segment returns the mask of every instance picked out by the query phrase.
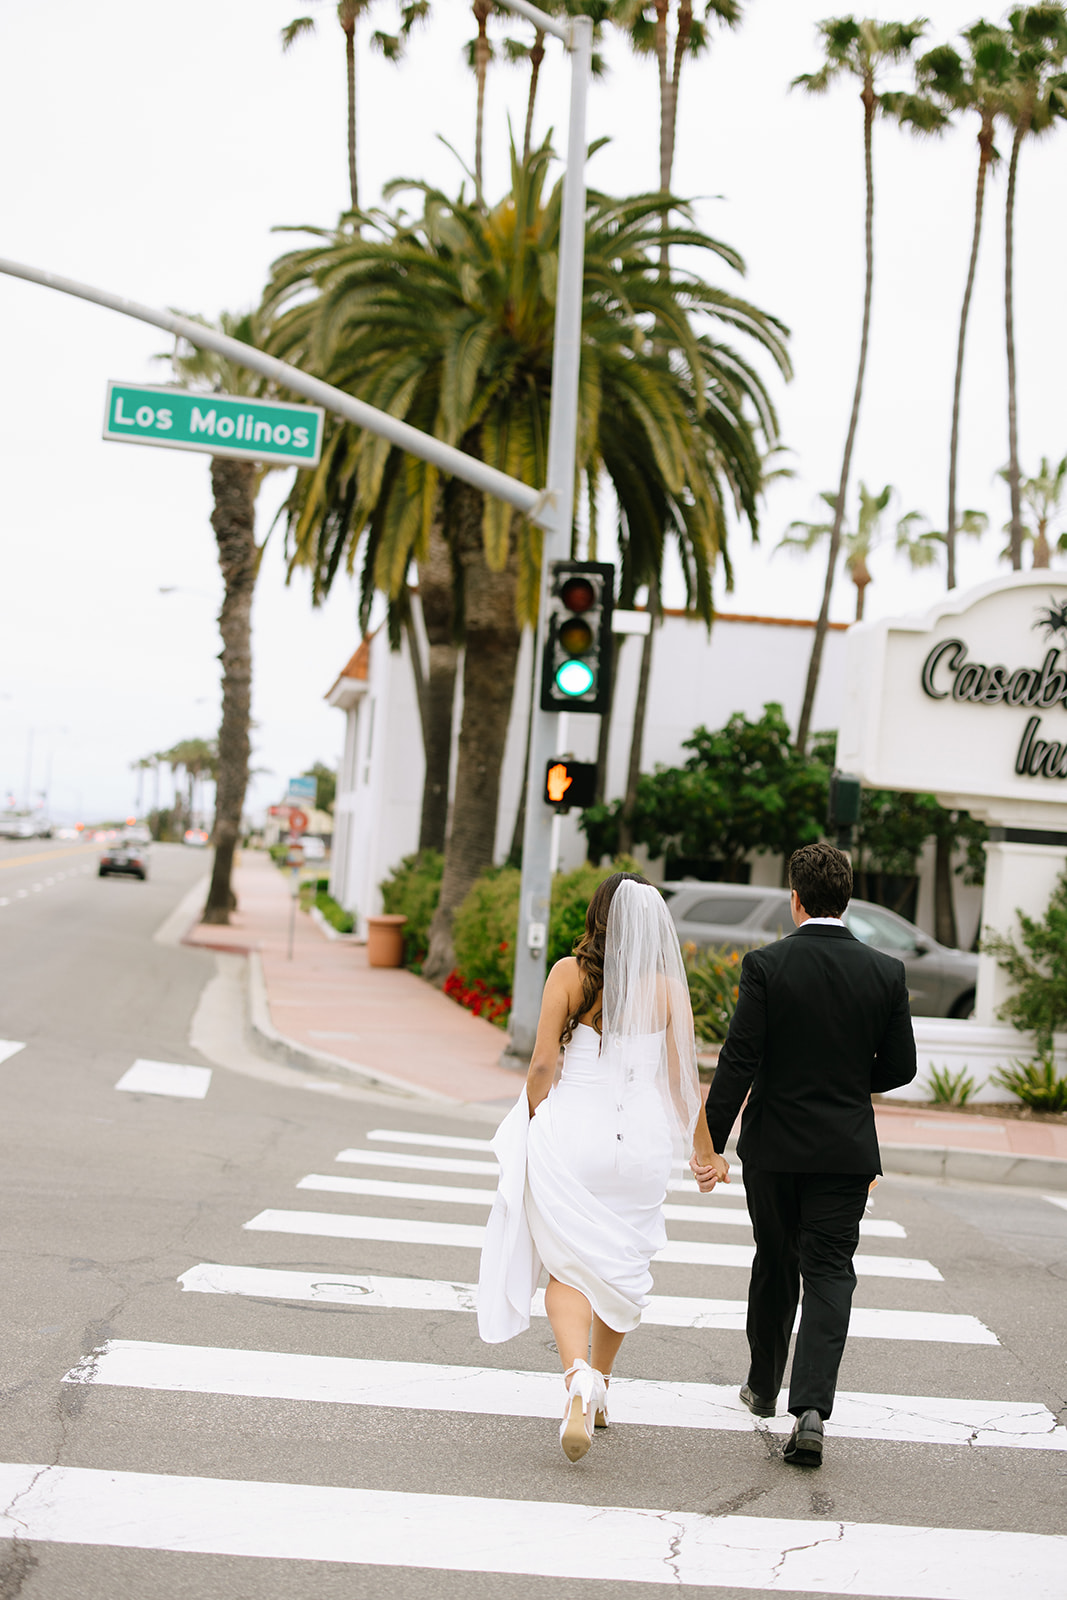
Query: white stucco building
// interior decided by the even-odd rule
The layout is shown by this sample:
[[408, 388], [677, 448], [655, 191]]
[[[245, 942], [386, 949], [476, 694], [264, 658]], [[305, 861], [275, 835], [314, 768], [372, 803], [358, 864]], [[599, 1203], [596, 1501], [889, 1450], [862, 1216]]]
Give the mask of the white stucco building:
[[[331, 894], [356, 916], [359, 930], [381, 907], [379, 884], [401, 857], [417, 849], [424, 765], [416, 692], [407, 645], [393, 653], [383, 628], [365, 638], [325, 697], [345, 715], [346, 731], [336, 799]], [[668, 612], [656, 636], [641, 768], [680, 764], [687, 756], [681, 745], [700, 724], [717, 729], [736, 711], [757, 718], [767, 702], [779, 702], [793, 726], [798, 721], [814, 627], [810, 621], [720, 613], [710, 633], [703, 623], [681, 612]], [[531, 635], [525, 633], [503, 764], [495, 858], [503, 861], [510, 848], [521, 784], [530, 691]], [[615, 705], [608, 765], [608, 799], [623, 794], [641, 649], [639, 637], [617, 638]], [[815, 730], [837, 728], [843, 701], [844, 625], [830, 624], [813, 721]], [[600, 718], [571, 713], [561, 752], [595, 761]], [[585, 842], [574, 811], [560, 820], [560, 868], [568, 869], [585, 859]], [[753, 882], [780, 882], [780, 862], [767, 856], [753, 858]], [[462, 710], [461, 674], [457, 676], [456, 736]]]

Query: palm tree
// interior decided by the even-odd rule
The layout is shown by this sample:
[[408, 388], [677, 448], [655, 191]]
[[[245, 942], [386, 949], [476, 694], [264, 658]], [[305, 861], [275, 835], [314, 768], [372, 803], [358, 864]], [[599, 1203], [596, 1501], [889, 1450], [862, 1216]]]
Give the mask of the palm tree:
[[[399, 185], [423, 194], [424, 214], [418, 221], [374, 215], [375, 241], [343, 227], [277, 263], [266, 306], [277, 319], [272, 349], [532, 485], [545, 482], [555, 287], [545, 268], [557, 259], [561, 190], [546, 191], [551, 152], [546, 145], [523, 164], [512, 151], [512, 191], [490, 210], [418, 184]], [[775, 437], [775, 415], [758, 375], [719, 333], [733, 328], [787, 368], [782, 327], [757, 309], [706, 284], [692, 270], [664, 279], [651, 256], [661, 232], [661, 196], [619, 201], [591, 192], [588, 200], [577, 468], [586, 481], [604, 472], [614, 487], [624, 539], [623, 585], [632, 584], [633, 567], [670, 532], [681, 545], [694, 606], [710, 615], [711, 572], [726, 540], [724, 497], [736, 495], [752, 517], [759, 486], [760, 436]], [[501, 761], [511, 703], [521, 624], [536, 619], [541, 534], [505, 507], [354, 430], [345, 446], [348, 520], [338, 519], [327, 495], [330, 469], [320, 469], [290, 521], [297, 552], [328, 580], [346, 554], [351, 562], [363, 533], [364, 605], [374, 587], [395, 599], [403, 592], [411, 556], [422, 566], [436, 515], [459, 573], [457, 629], [464, 641], [463, 706], [452, 824], [426, 973], [443, 978], [451, 965], [451, 918], [474, 878], [493, 860]], [[684, 212], [669, 241], [734, 263], [730, 248], [694, 230]], [[707, 317], [717, 336], [693, 331], [694, 316]]]
[[[210, 468], [214, 504], [211, 516], [224, 588], [220, 613], [222, 710], [217, 748], [216, 811], [212, 837], [215, 851], [211, 881], [202, 921], [226, 925], [237, 902], [232, 889], [232, 872], [249, 776], [252, 672], [251, 609], [262, 552], [255, 539], [255, 501], [266, 469], [258, 462], [213, 455]], [[181, 381], [233, 394], [262, 393], [263, 381], [247, 369], [205, 350], [195, 349], [171, 359], [175, 374]], [[260, 341], [254, 316], [222, 314], [218, 325], [221, 331], [252, 345]]]
[[793, 83], [812, 93], [825, 93], [837, 78], [845, 74], [860, 80], [863, 111], [863, 141], [866, 200], [864, 227], [865, 253], [865, 287], [859, 360], [830, 537], [823, 597], [816, 625], [796, 739], [798, 752], [805, 753], [829, 618], [830, 599], [838, 559], [852, 457], [859, 416], [868, 350], [873, 284], [873, 221], [874, 199], [872, 156], [873, 123], [880, 104], [879, 73], [884, 67], [906, 59], [926, 27], [924, 18], [902, 23], [845, 17], [824, 21], [818, 25], [827, 58], [817, 72], [799, 76]]
[[1015, 68], [1010, 110], [1014, 131], [1009, 165], [1005, 214], [1005, 322], [1008, 380], [1009, 457], [1008, 476], [1011, 503], [1010, 546], [1012, 567], [1021, 570], [1024, 538], [1018, 444], [1016, 362], [1014, 331], [1014, 212], [1019, 153], [1026, 136], [1043, 134], [1062, 113], [1067, 80], [1058, 71], [1067, 53], [1067, 17], [1061, 4], [1020, 7], [1009, 14], [1008, 22], [1015, 54]]
[[[345, 38], [347, 97], [347, 140], [350, 202], [353, 212], [359, 209], [357, 162], [356, 87], [355, 66], [355, 36], [357, 24], [375, 0], [336, 0], [337, 18]], [[399, 0], [400, 24], [396, 35], [378, 31], [372, 34], [371, 43], [389, 60], [396, 61], [402, 56], [405, 41], [415, 24], [425, 19], [429, 12], [429, 0]], [[313, 15], [295, 18], [281, 32], [283, 50], [287, 52], [300, 37], [315, 30], [317, 20]]]
[[[545, 31], [535, 27], [533, 44], [510, 38], [504, 40], [504, 51], [508, 61], [514, 63], [529, 62], [530, 73], [523, 141], [523, 161], [527, 160], [531, 154], [533, 121], [541, 70], [545, 54]], [[615, 0], [538, 0], [539, 9], [551, 15], [588, 16], [594, 21], [594, 40], [600, 36], [602, 25], [611, 13]], [[605, 70], [603, 55], [594, 50], [591, 63], [591, 72], [594, 77], [602, 76]]]
[[[1061, 502], [1067, 483], [1067, 455], [1053, 466], [1047, 457], [1042, 457], [1037, 476], [1020, 479], [1020, 497], [1033, 516], [1034, 527], [1022, 526], [1022, 542], [1032, 544], [1032, 568], [1049, 569], [1052, 548], [1062, 553], [1067, 547], [1067, 532], [1061, 532], [1052, 544], [1049, 537], [1049, 524], [1059, 519]], [[1009, 537], [1009, 544], [1002, 553], [1002, 559], [1011, 559], [1014, 565], [1014, 546]], [[1010, 470], [1005, 466], [997, 475], [1010, 483]], [[1012, 526], [1009, 522], [1003, 530], [1012, 535]]]
[[[654, 56], [657, 64], [660, 114], [658, 154], [659, 186], [662, 193], [671, 193], [676, 146], [677, 116], [682, 71], [685, 61], [704, 52], [710, 44], [709, 19], [731, 28], [740, 24], [743, 0], [705, 0], [703, 19], [695, 15], [692, 0], [678, 0], [674, 15], [673, 42], [671, 35], [671, 0], [614, 0], [612, 19], [627, 32], [635, 53]], [[661, 564], [643, 568], [641, 583], [647, 586], [651, 627], [643, 638], [626, 781], [620, 820], [620, 850], [630, 852], [633, 846], [633, 822], [643, 746], [655, 635], [661, 612]], [[611, 706], [601, 720], [597, 765], [603, 784], [610, 736]], [[660, 267], [665, 273], [669, 271], [669, 245], [665, 237], [660, 248]], [[662, 214], [666, 231], [670, 213], [669, 205]]]
[[[872, 580], [869, 565], [871, 555], [884, 539], [883, 518], [894, 495], [893, 486], [887, 485], [876, 495], [860, 479], [858, 512], [854, 529], [841, 529], [841, 549], [844, 567], [856, 589], [855, 621], [863, 621], [866, 589]], [[936, 559], [946, 536], [927, 528], [920, 512], [905, 513], [896, 524], [894, 547], [897, 553], [905, 556], [914, 569], [929, 567]], [[811, 551], [824, 540], [833, 537], [834, 519], [820, 522], [792, 521], [777, 548]], [[819, 497], [833, 514], [836, 510], [838, 496], [833, 491], [823, 491]], [[978, 512], [965, 512], [965, 519], [980, 519], [982, 528], [974, 527], [972, 531], [983, 531], [985, 523]]]
[[174, 774], [184, 771], [187, 781], [186, 811], [190, 825], [196, 822], [198, 789], [204, 777], [216, 778], [218, 767], [218, 749], [216, 743], [200, 738], [192, 738], [180, 741], [161, 756], [169, 763]]
[[947, 560], [946, 585], [951, 590], [956, 583], [957, 490], [960, 413], [965, 344], [982, 228], [987, 173], [1000, 160], [994, 144], [996, 121], [1007, 113], [1015, 57], [1008, 33], [981, 20], [961, 34], [967, 45], [966, 60], [949, 44], [937, 46], [916, 62], [916, 79], [922, 93], [940, 105], [946, 115], [961, 111], [974, 111], [980, 117], [977, 138], [979, 155], [971, 246], [960, 316], [953, 390], [949, 462], [947, 524], [945, 533]]

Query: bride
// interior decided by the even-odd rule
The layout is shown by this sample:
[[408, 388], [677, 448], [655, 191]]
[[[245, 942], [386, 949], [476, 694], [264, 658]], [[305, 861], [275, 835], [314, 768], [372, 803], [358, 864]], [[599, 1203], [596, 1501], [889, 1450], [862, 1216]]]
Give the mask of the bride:
[[[658, 891], [637, 873], [616, 873], [600, 884], [587, 909], [585, 931], [572, 956], [558, 961], [548, 975], [526, 1089], [493, 1138], [501, 1175], [482, 1254], [478, 1294], [479, 1333], [487, 1343], [503, 1342], [529, 1327], [532, 1300], [543, 1265], [549, 1275], [544, 1303], [564, 1370], [566, 1396], [559, 1438], [566, 1457], [575, 1462], [589, 1451], [594, 1425], [607, 1427], [606, 1386], [625, 1334], [637, 1327], [651, 1287], [650, 1258], [667, 1243], [662, 1211], [673, 1159], [689, 1160], [704, 1192], [728, 1178], [728, 1162], [714, 1151], [701, 1101], [688, 985], [674, 924]], [[560, 1045], [565, 1049], [562, 1076], [554, 1087]]]

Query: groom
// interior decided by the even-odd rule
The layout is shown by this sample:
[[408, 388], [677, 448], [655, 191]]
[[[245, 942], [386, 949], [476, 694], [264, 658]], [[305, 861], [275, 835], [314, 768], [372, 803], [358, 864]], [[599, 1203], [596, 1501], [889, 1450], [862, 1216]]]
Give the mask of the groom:
[[[787, 1407], [797, 1420], [783, 1455], [791, 1464], [819, 1466], [822, 1458], [824, 1420], [830, 1416], [856, 1281], [852, 1262], [869, 1188], [881, 1168], [870, 1094], [905, 1085], [915, 1077], [916, 1059], [904, 965], [858, 942], [841, 921], [853, 889], [850, 857], [825, 842], [797, 849], [788, 864], [794, 934], [746, 954], [742, 965], [737, 1006], [707, 1100], [707, 1119], [715, 1150], [721, 1154], [747, 1093], [738, 1149], [756, 1245], [748, 1299], [749, 1374], [740, 1399], [758, 1416], [774, 1416], [803, 1279], [804, 1295]], [[717, 1169], [693, 1166], [702, 1192], [715, 1186]]]

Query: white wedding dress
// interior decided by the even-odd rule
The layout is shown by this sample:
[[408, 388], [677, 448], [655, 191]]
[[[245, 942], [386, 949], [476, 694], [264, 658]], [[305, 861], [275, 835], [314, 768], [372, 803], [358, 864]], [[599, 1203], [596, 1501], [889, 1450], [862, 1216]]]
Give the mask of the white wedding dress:
[[[605, 975], [603, 1038], [594, 1028], [578, 1023], [566, 1047], [561, 1077], [530, 1119], [525, 1088], [491, 1143], [500, 1164], [500, 1179], [483, 1246], [478, 1289], [478, 1332], [487, 1343], [503, 1342], [529, 1327], [531, 1302], [543, 1266], [552, 1277], [583, 1292], [602, 1321], [621, 1334], [636, 1328], [651, 1291], [650, 1259], [667, 1243], [662, 1210], [674, 1156], [689, 1153], [699, 1097], [688, 990], [676, 937], [662, 900], [654, 889], [623, 883], [613, 899]], [[649, 897], [634, 928], [630, 889], [641, 887]]]

